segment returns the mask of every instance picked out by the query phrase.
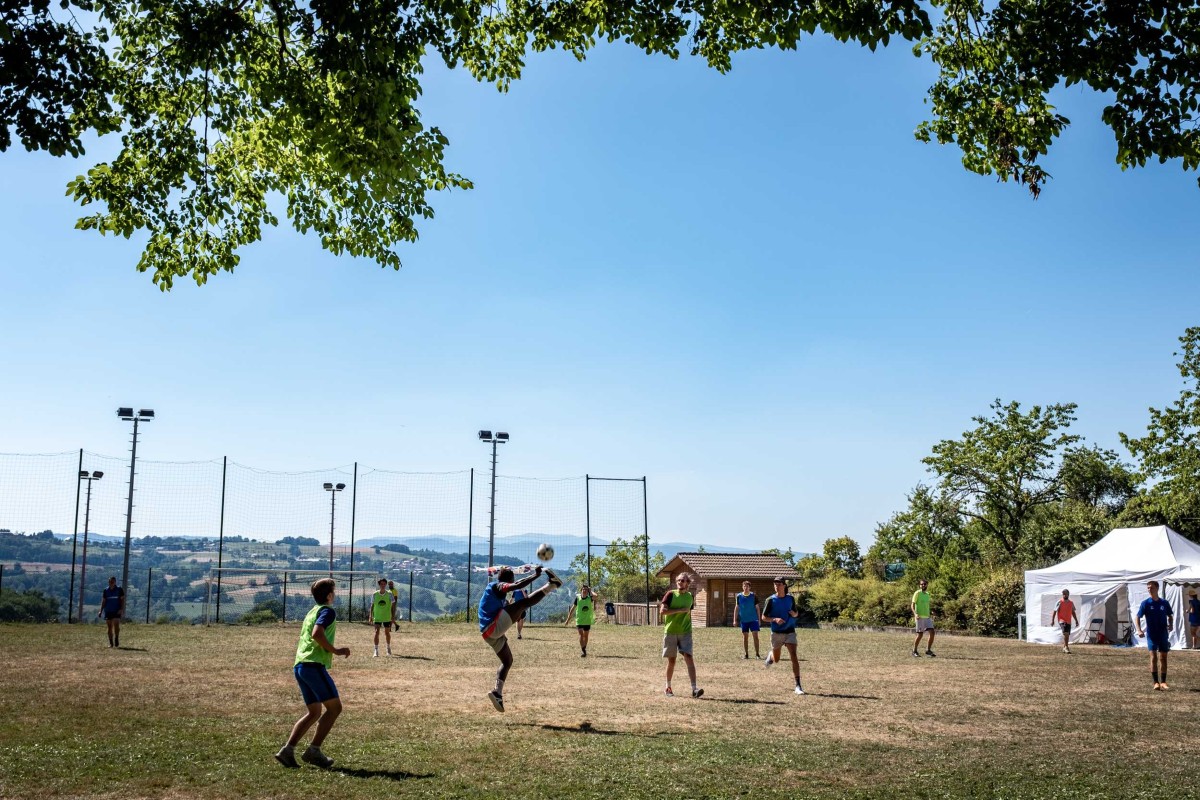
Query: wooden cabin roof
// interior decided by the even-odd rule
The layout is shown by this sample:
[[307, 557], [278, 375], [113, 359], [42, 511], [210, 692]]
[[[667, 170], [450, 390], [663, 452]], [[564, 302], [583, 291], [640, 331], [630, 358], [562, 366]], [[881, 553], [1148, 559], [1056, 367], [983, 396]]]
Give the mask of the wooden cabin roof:
[[790, 578], [798, 578], [799, 574], [778, 555], [767, 553], [719, 553], [679, 552], [658, 572], [658, 576], [670, 576], [684, 567], [693, 572], [700, 578], [760, 578], [771, 579], [780, 575]]

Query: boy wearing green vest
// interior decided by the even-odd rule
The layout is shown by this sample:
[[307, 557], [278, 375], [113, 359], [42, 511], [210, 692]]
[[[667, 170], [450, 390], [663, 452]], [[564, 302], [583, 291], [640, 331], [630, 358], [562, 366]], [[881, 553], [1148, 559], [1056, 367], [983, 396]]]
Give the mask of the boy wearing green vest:
[[667, 659], [665, 696], [674, 697], [671, 683], [677, 656], [682, 653], [691, 685], [693, 699], [703, 696], [703, 690], [697, 687], [696, 672], [692, 652], [692, 638], [691, 611], [694, 606], [694, 597], [690, 591], [692, 580], [687, 572], [679, 574], [676, 578], [677, 589], [668, 590], [660, 602], [660, 616], [665, 619], [663, 646], [662, 656]]
[[388, 656], [392, 656], [391, 647], [391, 623], [394, 616], [394, 599], [392, 594], [387, 590], [387, 580], [381, 577], [378, 581], [378, 590], [372, 595], [372, 619], [374, 623], [374, 650], [373, 657], [379, 657], [378, 651], [380, 628], [384, 629], [386, 640], [386, 651]]
[[294, 747], [313, 724], [317, 722], [317, 729], [310, 744], [300, 758], [306, 762], [328, 770], [334, 761], [322, 753], [320, 747], [342, 709], [337, 689], [328, 673], [334, 655], [350, 657], [349, 647], [334, 648], [336, 622], [333, 604], [335, 593], [335, 581], [331, 578], [324, 578], [312, 583], [311, 592], [317, 605], [312, 608], [304, 620], [296, 652], [294, 673], [307, 709], [307, 713], [296, 722], [286, 743], [275, 755], [275, 759], [287, 768], [298, 768], [294, 753]]
[[920, 658], [918, 650], [923, 634], [928, 630], [929, 636], [925, 654], [933, 658], [935, 654], [932, 650], [935, 635], [935, 631], [931, 613], [931, 607], [930, 596], [927, 591], [928, 582], [922, 578], [919, 582], [919, 589], [912, 595], [911, 607], [915, 622], [916, 635], [911, 656]]
[[595, 598], [591, 592], [590, 586], [585, 584], [581, 588], [580, 594], [575, 598], [564, 622], [564, 626], [568, 625], [573, 614], [575, 617], [582, 657], [586, 658], [591, 626], [595, 623]]

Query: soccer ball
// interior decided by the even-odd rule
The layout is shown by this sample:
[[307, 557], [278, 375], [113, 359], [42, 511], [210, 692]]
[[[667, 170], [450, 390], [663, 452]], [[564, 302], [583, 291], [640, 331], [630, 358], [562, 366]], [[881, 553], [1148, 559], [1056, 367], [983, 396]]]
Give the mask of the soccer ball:
[[554, 549], [551, 545], [544, 543], [537, 548], [536, 554], [539, 560], [547, 562], [553, 559], [554, 555]]

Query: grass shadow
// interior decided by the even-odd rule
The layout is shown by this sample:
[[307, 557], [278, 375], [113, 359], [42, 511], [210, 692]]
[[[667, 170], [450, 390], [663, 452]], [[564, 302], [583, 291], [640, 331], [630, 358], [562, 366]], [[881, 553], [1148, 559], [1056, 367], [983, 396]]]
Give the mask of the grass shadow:
[[662, 731], [651, 734], [638, 733], [626, 731], [610, 730], [597, 728], [587, 721], [583, 721], [576, 727], [548, 724], [526, 723], [517, 723], [517, 724], [530, 727], [536, 727], [547, 731], [586, 734], [604, 736], [625, 736], [641, 738], [650, 738], [680, 735], [675, 731]]
[[637, 660], [637, 657], [621, 655], [598, 655], [593, 657], [595, 658], [606, 659], [616, 659]]
[[763, 700], [751, 698], [706, 698], [713, 702], [739, 704], [752, 704], [775, 705], [785, 705], [784, 701], [772, 700]]
[[995, 661], [995, 658], [987, 658], [950, 655], [952, 656], [936, 656], [937, 660], [949, 660], [956, 661], [960, 660], [967, 661]]
[[336, 767], [327, 771], [351, 777], [362, 778], [384, 778], [396, 781], [402, 781], [436, 777], [431, 774], [421, 774], [400, 770], [379, 770], [356, 768]]
[[115, 648], [122, 651], [133, 652], [150, 652], [145, 648], [129, 647], [123, 646], [119, 646]]
[[398, 659], [415, 660], [432, 661], [435, 659], [425, 656], [392, 654], [390, 658]]
[[809, 696], [836, 699], [855, 699], [877, 701], [883, 699], [877, 696], [860, 695], [837, 693], [825, 693], [805, 692]]

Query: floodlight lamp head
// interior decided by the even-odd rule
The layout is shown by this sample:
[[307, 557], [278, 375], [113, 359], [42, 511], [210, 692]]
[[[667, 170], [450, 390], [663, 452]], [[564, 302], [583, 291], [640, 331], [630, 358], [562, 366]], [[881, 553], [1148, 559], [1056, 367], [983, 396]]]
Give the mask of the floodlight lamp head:
[[495, 435], [497, 440], [506, 441], [509, 439], [509, 434], [506, 432], [499, 432]]
[[89, 472], [85, 470], [81, 470], [80, 472], [79, 470], [79, 477], [82, 478], [86, 478], [89, 476]]
[[132, 407], [119, 407], [116, 412], [119, 417], [124, 420], [131, 420], [134, 416]]
[[490, 441], [492, 438], [492, 432], [487, 430], [480, 430], [478, 434], [478, 438], [483, 441]]
[[323, 489], [328, 490], [332, 491], [333, 487], [332, 483], [327, 482], [323, 484]]
[[138, 416], [144, 420], [154, 419], [155, 413], [153, 409], [139, 409]]
[[95, 479], [101, 479], [104, 475], [103, 471], [94, 471], [91, 476]]
[[343, 483], [339, 483], [337, 484], [336, 485], [336, 491], [340, 491], [344, 490], [346, 485]]

